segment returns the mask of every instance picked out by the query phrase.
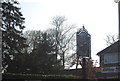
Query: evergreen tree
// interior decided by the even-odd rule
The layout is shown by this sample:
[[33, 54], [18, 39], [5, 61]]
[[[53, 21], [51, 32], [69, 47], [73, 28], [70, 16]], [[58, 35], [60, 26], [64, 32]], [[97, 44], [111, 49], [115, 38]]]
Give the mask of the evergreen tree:
[[21, 63], [24, 59], [23, 57], [25, 52], [24, 50], [27, 45], [25, 43], [26, 39], [22, 36], [22, 30], [26, 27], [22, 24], [24, 24], [24, 21], [25, 19], [20, 11], [20, 8], [16, 5], [20, 4], [16, 1], [12, 0], [6, 0], [1, 2], [2, 4], [2, 9], [1, 7], [2, 15], [2, 29], [1, 27], [2, 31], [2, 57], [3, 61], [2, 62], [2, 67], [3, 65], [2, 70], [4, 70], [6, 72], [16, 72], [14, 73], [22, 72], [22, 69], [23, 67]]
[[38, 42], [37, 40], [37, 43], [35, 43], [36, 48], [33, 49], [30, 55], [31, 55], [31, 61], [30, 65], [29, 63], [30, 67], [29, 73], [33, 73], [46, 74], [54, 74], [58, 73], [58, 70], [59, 72], [61, 68], [62, 70], [62, 65], [61, 67], [60, 62], [61, 61], [57, 60], [57, 55], [55, 53], [55, 47], [53, 39], [52, 40], [50, 34], [44, 33], [40, 33], [43, 34], [39, 36], [41, 36]]

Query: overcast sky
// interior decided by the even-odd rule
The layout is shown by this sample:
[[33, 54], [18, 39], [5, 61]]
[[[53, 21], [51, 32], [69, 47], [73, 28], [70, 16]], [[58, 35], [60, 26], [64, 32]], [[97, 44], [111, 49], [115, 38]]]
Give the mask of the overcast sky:
[[106, 47], [106, 43], [104, 39], [105, 39], [107, 35], [117, 35], [118, 33], [118, 4], [113, 1], [115, 0], [17, 0], [20, 2], [21, 10], [23, 14], [23, 15], [26, 19], [25, 20], [25, 26], [26, 26], [25, 30], [44, 30], [50, 27], [51, 27], [50, 21], [53, 19], [51, 18], [57, 15], [64, 16], [65, 16], [68, 20], [70, 24], [76, 24], [77, 28], [76, 30], [81, 27], [82, 29], [83, 23], [85, 27], [91, 35], [91, 52], [93, 60], [95, 60], [99, 59], [96, 55], [97, 53]]

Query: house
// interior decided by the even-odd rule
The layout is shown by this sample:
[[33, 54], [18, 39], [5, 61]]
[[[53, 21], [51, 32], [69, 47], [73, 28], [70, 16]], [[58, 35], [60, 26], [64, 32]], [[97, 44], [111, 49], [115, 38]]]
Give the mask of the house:
[[111, 45], [99, 52], [97, 54], [100, 58], [100, 68], [104, 69], [103, 70], [99, 75], [98, 78], [101, 79], [116, 79], [120, 77], [118, 77], [120, 74], [120, 48], [119, 50], [120, 44], [120, 40], [118, 40], [118, 41]]

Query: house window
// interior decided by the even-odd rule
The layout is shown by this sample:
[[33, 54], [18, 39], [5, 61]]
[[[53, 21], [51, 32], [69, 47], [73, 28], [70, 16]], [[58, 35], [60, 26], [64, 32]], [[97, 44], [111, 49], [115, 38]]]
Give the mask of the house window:
[[117, 53], [115, 54], [105, 54], [104, 57], [104, 64], [114, 63], [118, 63], [118, 54]]

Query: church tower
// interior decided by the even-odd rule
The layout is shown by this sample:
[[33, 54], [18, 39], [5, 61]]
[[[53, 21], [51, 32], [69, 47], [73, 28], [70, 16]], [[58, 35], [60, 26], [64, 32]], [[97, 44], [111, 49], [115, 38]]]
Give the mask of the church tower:
[[85, 28], [83, 24], [83, 28], [81, 28], [77, 31], [76, 36], [77, 52], [78, 56], [91, 58], [91, 36]]

